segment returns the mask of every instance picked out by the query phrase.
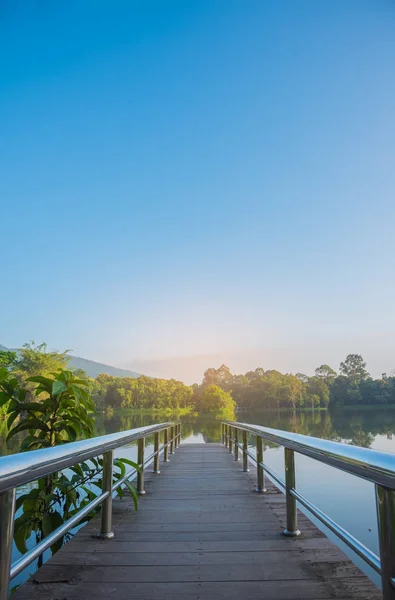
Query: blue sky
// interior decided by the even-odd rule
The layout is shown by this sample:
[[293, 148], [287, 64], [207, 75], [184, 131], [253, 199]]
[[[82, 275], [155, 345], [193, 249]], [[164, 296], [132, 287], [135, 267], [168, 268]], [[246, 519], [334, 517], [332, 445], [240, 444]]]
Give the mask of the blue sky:
[[0, 343], [16, 347], [28, 340], [45, 341], [56, 349], [70, 348], [78, 355], [156, 375], [173, 376], [189, 381], [200, 380], [204, 369], [225, 362], [237, 373], [259, 366], [311, 373], [323, 361], [337, 366], [348, 352], [362, 352], [374, 376], [395, 368], [395, 239], [394, 234], [395, 194], [395, 6], [390, 0], [273, 1], [241, 0], [75, 2], [3, 2], [0, 9], [0, 191], [3, 262], [0, 302]]

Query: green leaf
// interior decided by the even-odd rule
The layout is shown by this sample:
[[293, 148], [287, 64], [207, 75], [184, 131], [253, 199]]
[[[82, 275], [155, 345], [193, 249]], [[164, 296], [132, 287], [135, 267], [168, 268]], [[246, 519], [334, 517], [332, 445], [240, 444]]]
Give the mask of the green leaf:
[[32, 422], [34, 421], [30, 419], [20, 423], [9, 432], [6, 439], [8, 441], [15, 435], [25, 430], [32, 430], [39, 429], [47, 432], [49, 431], [48, 427], [44, 424], [37, 420], [37, 422]]
[[130, 493], [134, 504], [135, 510], [138, 510], [138, 494], [136, 488], [132, 485], [130, 481], [126, 480], [128, 481], [125, 481], [125, 485], [126, 485]]
[[0, 407], [4, 405], [8, 402], [10, 401], [10, 397], [5, 393], [6, 392], [0, 391]]
[[[48, 535], [63, 524], [63, 519], [61, 515], [56, 511], [52, 512], [43, 514], [42, 526], [44, 537]], [[56, 552], [62, 547], [63, 543], [63, 536], [50, 547], [52, 555]]]
[[52, 385], [52, 396], [56, 396], [68, 390], [67, 385], [64, 381], [55, 380]]
[[117, 460], [121, 461], [126, 464], [133, 467], [134, 468], [138, 471], [142, 470], [141, 469], [138, 464], [134, 462], [129, 459], [125, 458], [119, 458], [115, 460]]
[[19, 416], [19, 412], [17, 411], [13, 411], [15, 412], [11, 412], [8, 418], [7, 423], [7, 429], [10, 429], [13, 423], [18, 416]]
[[30, 536], [32, 529], [32, 525], [31, 523], [32, 519], [31, 514], [25, 513], [16, 519], [15, 518], [14, 531], [14, 540], [18, 551], [22, 554], [26, 553], [27, 551], [26, 541]]

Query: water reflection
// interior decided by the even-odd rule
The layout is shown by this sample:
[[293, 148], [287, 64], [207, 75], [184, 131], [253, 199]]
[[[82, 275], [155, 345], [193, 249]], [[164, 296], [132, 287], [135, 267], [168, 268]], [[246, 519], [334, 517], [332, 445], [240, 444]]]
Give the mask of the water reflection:
[[[238, 413], [234, 418], [238, 421], [255, 424], [331, 440], [344, 442], [364, 447], [370, 448], [378, 435], [385, 435], [389, 441], [395, 432], [395, 411], [386, 411], [344, 411], [331, 414], [329, 411], [320, 411], [298, 412], [294, 411], [264, 412], [247, 411]], [[221, 441], [221, 419], [211, 416], [203, 416], [193, 417], [189, 415], [180, 418], [182, 425], [182, 438], [186, 440], [201, 439], [207, 443], [217, 442]], [[154, 424], [161, 420], [157, 415], [139, 414], [131, 415], [114, 415], [108, 418], [101, 414], [97, 419], [96, 434], [100, 435]]]

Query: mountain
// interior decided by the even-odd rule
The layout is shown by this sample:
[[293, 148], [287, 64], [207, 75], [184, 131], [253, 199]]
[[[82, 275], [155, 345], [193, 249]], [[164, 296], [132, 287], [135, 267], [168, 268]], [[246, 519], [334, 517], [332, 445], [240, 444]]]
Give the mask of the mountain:
[[82, 369], [86, 372], [89, 377], [94, 378], [103, 373], [113, 376], [118, 377], [124, 377], [137, 378], [142, 374], [127, 370], [126, 370], [115, 367], [100, 363], [87, 359], [70, 355], [70, 360], [69, 365], [74, 369]]
[[[69, 366], [73, 369], [83, 369], [89, 377], [96, 378], [100, 374], [106, 374], [117, 377], [128, 377], [135, 378], [140, 376], [140, 374], [129, 370], [125, 370], [80, 357], [70, 355]], [[10, 349], [0, 344], [0, 351], [5, 351]]]

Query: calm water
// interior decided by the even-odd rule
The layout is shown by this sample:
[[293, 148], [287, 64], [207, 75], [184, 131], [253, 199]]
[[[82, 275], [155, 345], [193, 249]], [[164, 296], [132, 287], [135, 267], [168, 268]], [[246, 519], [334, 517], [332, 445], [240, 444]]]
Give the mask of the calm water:
[[[372, 484], [305, 457], [296, 455], [296, 470], [297, 486], [300, 492], [372, 550], [378, 554], [378, 544], [374, 492], [374, 488]], [[246, 423], [257, 424], [395, 453], [395, 411], [344, 412], [333, 416], [325, 410], [313, 412], [299, 412], [259, 413], [243, 412], [238, 414], [238, 420]], [[221, 421], [212, 418], [184, 417], [182, 421], [182, 438], [184, 443], [203, 442], [219, 442], [221, 434]], [[152, 424], [159, 421], [157, 415], [126, 416], [101, 417], [97, 418], [96, 433], [100, 435]], [[283, 448], [265, 446], [265, 462], [284, 477]], [[18, 447], [17, 439], [8, 448], [5, 442], [6, 430], [0, 421], [0, 455], [16, 452]], [[378, 579], [375, 573], [336, 539], [337, 544], [378, 584]], [[137, 459], [137, 446], [133, 444], [117, 451], [116, 455]], [[153, 440], [147, 440], [147, 455], [153, 451]], [[20, 576], [14, 583], [19, 583], [26, 579], [28, 572]], [[18, 552], [14, 547], [13, 562], [18, 558]], [[250, 439], [249, 444], [254, 450], [254, 440]], [[328, 536], [334, 539], [331, 533], [324, 529]]]

